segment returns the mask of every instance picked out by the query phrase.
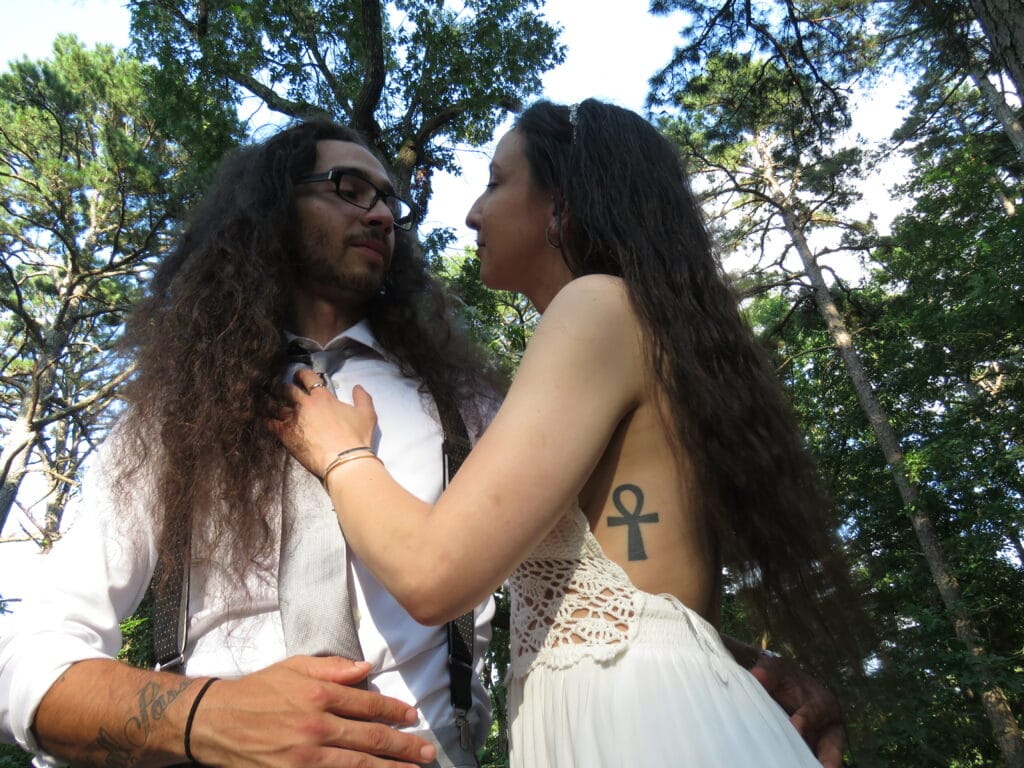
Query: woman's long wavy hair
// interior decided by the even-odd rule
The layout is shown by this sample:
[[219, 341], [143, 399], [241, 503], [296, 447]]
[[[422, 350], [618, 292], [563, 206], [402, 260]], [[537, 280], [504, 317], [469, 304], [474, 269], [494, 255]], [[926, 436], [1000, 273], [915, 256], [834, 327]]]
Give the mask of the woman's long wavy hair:
[[697, 492], [693, 494], [723, 565], [743, 582], [758, 584], [749, 592], [766, 625], [782, 630], [782, 639], [819, 658], [823, 628], [849, 658], [855, 649], [842, 645], [849, 633], [843, 601], [852, 598], [847, 571], [838, 555], [830, 504], [771, 363], [740, 314], [737, 299], [724, 277], [677, 151], [650, 124], [631, 111], [588, 99], [572, 109], [542, 101], [528, 108], [516, 121], [535, 186], [551, 196], [561, 216], [563, 255], [572, 275], [605, 274], [622, 277], [645, 334], [647, 359], [665, 393], [677, 443], [693, 465]]
[[[252, 566], [276, 562], [269, 546], [276, 540], [274, 510], [280, 506], [285, 450], [262, 422], [284, 404], [278, 386], [287, 364], [282, 342], [296, 273], [297, 221], [294, 205], [294, 180], [313, 169], [319, 140], [340, 140], [368, 146], [355, 131], [326, 121], [310, 121], [293, 126], [260, 143], [238, 149], [223, 162], [215, 182], [194, 212], [175, 249], [165, 258], [128, 322], [124, 342], [136, 361], [136, 372], [126, 389], [127, 411], [119, 427], [117, 489], [128, 494], [140, 480], [148, 484], [142, 499], [164, 545], [194, 531], [193, 555], [208, 556], [213, 552], [239, 576]], [[397, 358], [404, 374], [420, 379], [426, 390], [464, 406], [494, 395], [501, 382], [484, 367], [475, 347], [453, 326], [444, 292], [429, 273], [413, 234], [397, 229], [394, 255], [380, 293], [369, 301], [366, 317], [378, 340]]]

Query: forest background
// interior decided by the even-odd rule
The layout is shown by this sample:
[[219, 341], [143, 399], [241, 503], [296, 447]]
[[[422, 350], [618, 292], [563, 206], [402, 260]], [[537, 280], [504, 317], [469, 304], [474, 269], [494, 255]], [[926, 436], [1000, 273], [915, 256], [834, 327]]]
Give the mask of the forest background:
[[[859, 666], [844, 670], [822, 659], [800, 659], [835, 686], [846, 707], [850, 744], [847, 764], [862, 766], [1024, 766], [1024, 455], [1021, 423], [1024, 248], [1020, 207], [1024, 172], [1024, 6], [1017, 0], [699, 2], [695, 0], [654, 0], [649, 10], [678, 32], [641, 97], [651, 120], [675, 142], [687, 163], [747, 315], [778, 365], [836, 502], [835, 515], [877, 639]], [[542, 14], [544, 3], [497, 0], [450, 2], [355, 0], [137, 0], [131, 3], [131, 44], [123, 50], [60, 36], [49, 59], [12, 61], [0, 75], [0, 527], [0, 551], [28, 539], [45, 553], [61, 535], [82, 467], [118, 413], [118, 390], [132, 369], [113, 349], [125, 314], [155, 262], [168, 250], [221, 153], [252, 136], [262, 122], [324, 114], [362, 128], [392, 165], [402, 191], [426, 213], [419, 232], [434, 271], [460, 299], [461, 316], [498, 364], [513, 369], [536, 318], [521, 297], [482, 289], [471, 247], [460, 247], [455, 230], [435, 225], [435, 180], [458, 167], [459, 151], [488, 146], [511, 112], [541, 93], [541, 76], [564, 60], [563, 30]], [[904, 119], [890, 137], [860, 142], [850, 129], [856, 113], [871, 109], [870, 94], [895, 78], [907, 85]], [[488, 661], [498, 717], [483, 763], [503, 766], [505, 633], [499, 625]], [[774, 646], [771, 631], [743, 609], [736, 578], [726, 593], [726, 630], [742, 638]], [[902, 163], [907, 171], [884, 203], [861, 180]], [[134, 660], [146, 657], [143, 615], [126, 627]], [[0, 609], [17, 610], [17, 583], [0, 582]], [[0, 751], [0, 766], [27, 764], [24, 754]]]

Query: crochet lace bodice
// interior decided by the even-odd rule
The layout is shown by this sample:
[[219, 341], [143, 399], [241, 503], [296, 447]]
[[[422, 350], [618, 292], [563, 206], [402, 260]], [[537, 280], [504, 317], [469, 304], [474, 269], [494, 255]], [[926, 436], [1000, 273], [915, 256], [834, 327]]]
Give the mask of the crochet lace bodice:
[[575, 505], [560, 518], [554, 528], [510, 577], [512, 640], [511, 674], [522, 677], [536, 664], [560, 669], [572, 666], [585, 657], [605, 662], [624, 652], [636, 633], [639, 613], [637, 591], [622, 568], [605, 557], [581, 510]]

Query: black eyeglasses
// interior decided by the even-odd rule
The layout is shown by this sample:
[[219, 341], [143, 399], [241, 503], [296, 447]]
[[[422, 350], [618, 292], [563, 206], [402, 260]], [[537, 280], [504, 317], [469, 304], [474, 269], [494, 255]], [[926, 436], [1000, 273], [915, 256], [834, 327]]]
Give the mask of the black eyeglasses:
[[414, 209], [412, 205], [391, 192], [381, 190], [362, 176], [352, 172], [339, 169], [334, 169], [326, 172], [304, 175], [295, 180], [295, 184], [300, 184], [329, 181], [334, 184], [336, 194], [344, 201], [364, 210], [371, 210], [378, 200], [383, 200], [393, 216], [395, 226], [407, 231], [412, 227], [414, 216]]

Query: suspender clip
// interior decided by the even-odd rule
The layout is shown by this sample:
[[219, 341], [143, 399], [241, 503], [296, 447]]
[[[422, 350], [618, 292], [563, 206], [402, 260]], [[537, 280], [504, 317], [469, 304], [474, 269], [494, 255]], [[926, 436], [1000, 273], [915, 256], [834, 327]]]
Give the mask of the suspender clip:
[[455, 708], [455, 723], [459, 730], [461, 747], [466, 750], [473, 750], [470, 724], [467, 718], [467, 712], [465, 709]]
[[154, 667], [154, 671], [158, 672], [163, 671], [171, 671], [175, 672], [181, 669], [185, 659], [183, 653], [180, 653], [173, 658], [166, 661], [158, 661]]

